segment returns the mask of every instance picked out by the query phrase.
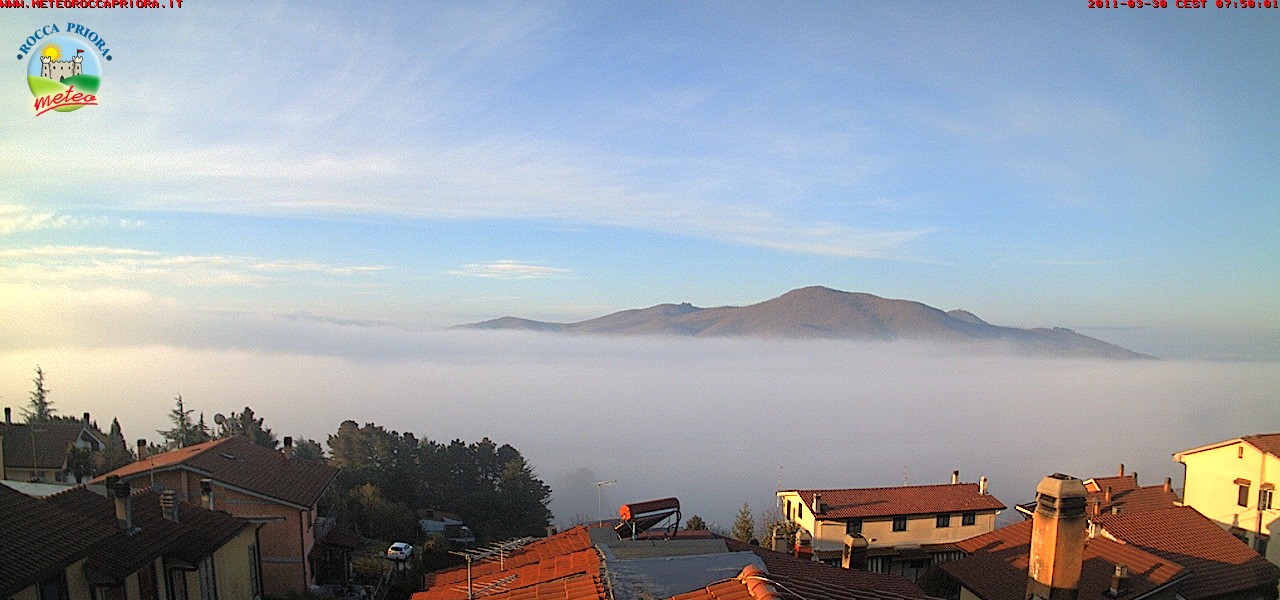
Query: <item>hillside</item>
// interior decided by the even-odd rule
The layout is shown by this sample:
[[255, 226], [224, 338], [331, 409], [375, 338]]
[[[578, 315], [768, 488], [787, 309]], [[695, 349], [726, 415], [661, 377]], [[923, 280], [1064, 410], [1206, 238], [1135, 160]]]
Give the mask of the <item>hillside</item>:
[[911, 300], [888, 299], [865, 293], [852, 293], [814, 286], [794, 290], [773, 299], [743, 307], [700, 308], [687, 304], [663, 304], [647, 308], [627, 310], [576, 323], [551, 323], [508, 317], [455, 327], [459, 329], [487, 329], [548, 331], [581, 334], [627, 335], [736, 336], [881, 340], [917, 340], [959, 344], [1008, 345], [1017, 350], [1059, 356], [1078, 356], [1133, 359], [1150, 357], [1062, 328], [1024, 329], [992, 325], [966, 310], [946, 312]]

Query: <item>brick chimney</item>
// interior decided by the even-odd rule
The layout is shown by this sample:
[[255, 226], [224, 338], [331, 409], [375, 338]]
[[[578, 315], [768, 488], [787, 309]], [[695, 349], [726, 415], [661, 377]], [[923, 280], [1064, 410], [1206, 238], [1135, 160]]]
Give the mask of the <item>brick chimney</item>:
[[164, 518], [173, 522], [179, 522], [177, 492], [174, 490], [166, 490], [160, 493], [161, 510]]
[[1034, 511], [1026, 596], [1027, 600], [1076, 600], [1081, 573], [1087, 521], [1086, 510], [1086, 489], [1081, 481], [1072, 477], [1056, 473], [1042, 479], [1036, 489], [1036, 507]]
[[1112, 488], [1109, 486], [1104, 489], [1103, 502], [1106, 503], [1110, 503], [1112, 500]]
[[282, 453], [286, 459], [292, 459], [294, 450], [293, 443], [293, 438], [290, 436], [285, 436], [283, 439], [283, 446]]
[[1172, 491], [1172, 482], [1170, 477], [1166, 477], [1164, 483], [1162, 487], [1164, 492], [1168, 493]]
[[1118, 469], [1118, 477], [1123, 477], [1125, 474], [1125, 465], [1122, 463], [1120, 463]]
[[128, 481], [117, 481], [110, 488], [114, 499], [115, 509], [118, 527], [127, 534], [132, 535], [136, 531], [133, 525], [131, 505], [131, 490]]
[[212, 481], [211, 479], [206, 478], [200, 480], [201, 495], [200, 497], [201, 501], [199, 505], [210, 510], [214, 510], [214, 497]]

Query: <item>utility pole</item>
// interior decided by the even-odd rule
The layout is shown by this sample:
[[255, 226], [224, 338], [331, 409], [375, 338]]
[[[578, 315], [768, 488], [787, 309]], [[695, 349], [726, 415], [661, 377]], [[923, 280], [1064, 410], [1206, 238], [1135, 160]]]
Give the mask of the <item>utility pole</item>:
[[603, 520], [602, 497], [602, 488], [617, 483], [617, 480], [610, 480], [608, 481], [604, 481], [596, 482], [595, 485], [597, 487], [598, 497], [598, 503], [597, 518], [598, 524], [602, 524]]

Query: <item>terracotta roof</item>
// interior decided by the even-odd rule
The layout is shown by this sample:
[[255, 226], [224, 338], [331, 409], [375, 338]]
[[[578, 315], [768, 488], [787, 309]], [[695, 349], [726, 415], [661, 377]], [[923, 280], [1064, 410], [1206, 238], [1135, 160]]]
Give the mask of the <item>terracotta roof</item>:
[[0, 438], [3, 438], [3, 453], [5, 465], [12, 468], [28, 469], [32, 467], [33, 449], [35, 457], [35, 468], [43, 470], [61, 470], [66, 464], [68, 446], [77, 440], [86, 429], [102, 443], [104, 436], [82, 421], [55, 420], [36, 425], [33, 433], [30, 425], [0, 423]]
[[54, 507], [81, 515], [112, 532], [101, 540], [98, 548], [91, 552], [85, 565], [85, 573], [90, 582], [106, 584], [117, 583], [149, 562], [162, 555], [194, 563], [211, 554], [251, 524], [219, 511], [211, 511], [179, 503], [178, 522], [169, 521], [161, 515], [159, 494], [149, 490], [136, 492], [130, 497], [135, 533], [129, 534], [120, 531], [116, 523], [114, 500], [78, 486], [66, 492], [48, 498], [44, 501]]
[[955, 513], [971, 511], [992, 511], [1008, 508], [993, 496], [980, 494], [978, 484], [962, 483], [954, 484], [849, 489], [793, 490], [812, 509], [814, 493], [820, 494], [827, 510], [818, 514], [819, 518], [827, 519], [867, 518], [940, 513]]
[[782, 584], [779, 588], [785, 600], [867, 600], [922, 599], [929, 598], [913, 583], [903, 577], [841, 568], [750, 545], [730, 539], [724, 539], [730, 551], [752, 551], [761, 558], [771, 579]]
[[[1026, 521], [956, 543], [970, 556], [941, 564], [941, 569], [983, 600], [1022, 600], [1026, 595], [1032, 521]], [[1135, 547], [1098, 536], [1085, 542], [1078, 600], [1110, 600], [1107, 595], [1116, 563], [1129, 565], [1129, 598], [1134, 599], [1177, 580], [1185, 574], [1183, 566]]]
[[[487, 569], [487, 573], [477, 574], [473, 564], [472, 589], [484, 589], [492, 586], [496, 589], [513, 591], [575, 576], [583, 575], [593, 578], [599, 583], [600, 559], [595, 549], [589, 548], [569, 554], [551, 557], [521, 566], [506, 565], [504, 570]], [[414, 600], [464, 600], [468, 597], [464, 567], [461, 580], [435, 579], [430, 588], [413, 596]], [[483, 565], [497, 565], [493, 561]], [[504, 594], [493, 594], [500, 597]]]
[[1137, 482], [1136, 474], [1127, 475], [1093, 478], [1083, 481], [1087, 492], [1099, 492], [1104, 490], [1109, 487], [1115, 492], [1136, 489], [1140, 487]]
[[115, 526], [105, 527], [74, 512], [62, 509], [0, 485], [0, 539], [5, 540], [0, 545], [0, 597], [6, 598], [62, 569], [89, 554], [99, 540], [116, 532]]
[[[203, 443], [155, 455], [117, 469], [108, 474], [128, 479], [143, 475], [153, 470], [187, 469], [226, 485], [243, 489], [297, 506], [310, 507], [315, 503], [340, 470], [322, 462], [302, 459], [286, 459], [282, 453], [258, 445], [244, 437], [236, 436]], [[94, 482], [104, 480], [103, 475]]]
[[[1131, 486], [1124, 488], [1111, 487], [1110, 501], [1105, 501], [1106, 491], [1107, 486], [1102, 486], [1101, 491], [1093, 491], [1086, 482], [1088, 506], [1093, 506], [1096, 501], [1101, 514], [1106, 514], [1118, 509], [1122, 513], [1167, 509], [1178, 505], [1180, 499], [1176, 493], [1171, 490], [1165, 491], [1163, 484], [1143, 487]], [[1131, 478], [1125, 477], [1120, 479], [1134, 480]]]
[[1280, 458], [1280, 433], [1272, 433], [1270, 434], [1259, 434], [1244, 436], [1241, 439], [1264, 452]]
[[1267, 561], [1240, 541], [1191, 507], [1175, 507], [1161, 510], [1100, 516], [1094, 520], [1108, 534], [1146, 551], [1182, 565], [1191, 571], [1192, 576], [1179, 587], [1179, 594], [1190, 600], [1206, 598], [1237, 591], [1268, 588], [1274, 592], [1280, 578], [1280, 568]]
[[[586, 526], [578, 526], [550, 537], [537, 540], [526, 545], [518, 552], [506, 558], [501, 566], [495, 561], [490, 561], [473, 564], [471, 570], [473, 578], [485, 577], [500, 572], [502, 568], [513, 569], [593, 548]], [[462, 566], [428, 574], [425, 578], [424, 588], [441, 585], [449, 585], [467, 581], [467, 568]]]
[[705, 588], [674, 596], [669, 600], [780, 600], [781, 597], [775, 584], [767, 579], [769, 574], [752, 565], [747, 565], [736, 577], [711, 584]]

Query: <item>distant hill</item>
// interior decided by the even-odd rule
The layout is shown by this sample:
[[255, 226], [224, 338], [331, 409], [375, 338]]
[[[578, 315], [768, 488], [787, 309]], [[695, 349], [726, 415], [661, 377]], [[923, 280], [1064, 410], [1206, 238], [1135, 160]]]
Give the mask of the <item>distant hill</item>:
[[966, 310], [943, 311], [915, 301], [882, 298], [871, 294], [846, 292], [818, 286], [794, 290], [773, 299], [743, 307], [700, 308], [687, 304], [662, 304], [647, 308], [627, 310], [576, 323], [552, 323], [509, 317], [458, 326], [454, 329], [526, 330], [586, 334], [623, 335], [736, 336], [881, 340], [918, 340], [960, 344], [1008, 345], [1018, 350], [1048, 355], [1132, 359], [1152, 358], [1064, 328], [1024, 329], [992, 325]]

